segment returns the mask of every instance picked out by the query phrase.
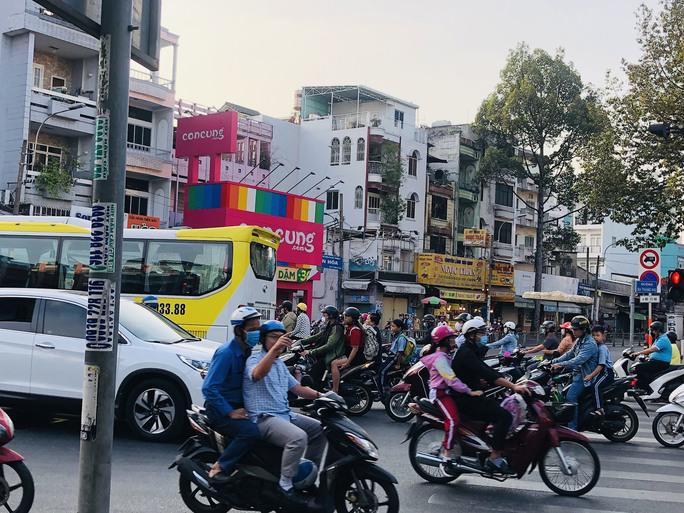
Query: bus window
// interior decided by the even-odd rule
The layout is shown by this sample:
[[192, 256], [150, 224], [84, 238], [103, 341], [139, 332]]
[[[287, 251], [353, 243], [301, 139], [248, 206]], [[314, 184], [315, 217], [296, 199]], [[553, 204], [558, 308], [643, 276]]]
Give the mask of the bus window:
[[143, 256], [144, 242], [140, 241], [125, 241], [122, 250], [122, 265], [121, 288], [121, 293], [136, 294], [144, 293], [145, 276], [143, 270]]
[[56, 288], [58, 275], [56, 262], [57, 248], [57, 239], [42, 237], [1, 237], [0, 242], [0, 287]]
[[162, 241], [150, 241], [146, 263], [146, 293], [152, 294], [169, 295], [194, 296], [202, 295], [217, 289], [227, 284], [232, 275], [232, 242], [219, 243]]
[[257, 278], [270, 281], [274, 279], [276, 271], [276, 253], [275, 249], [265, 245], [253, 242], [250, 244], [250, 258], [252, 270]]

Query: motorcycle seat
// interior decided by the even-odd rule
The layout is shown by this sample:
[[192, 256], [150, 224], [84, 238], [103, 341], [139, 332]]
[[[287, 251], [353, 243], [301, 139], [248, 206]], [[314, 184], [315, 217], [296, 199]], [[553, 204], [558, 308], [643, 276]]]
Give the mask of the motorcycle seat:
[[658, 373], [654, 376], [653, 380], [657, 379], [671, 372], [684, 369], [684, 365], [670, 365], [668, 368]]

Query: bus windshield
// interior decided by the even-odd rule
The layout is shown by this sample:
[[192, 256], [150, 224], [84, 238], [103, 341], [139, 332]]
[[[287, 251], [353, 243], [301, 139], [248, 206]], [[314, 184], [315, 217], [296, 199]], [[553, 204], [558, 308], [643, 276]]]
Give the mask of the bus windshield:
[[191, 341], [196, 341], [200, 340], [184, 330], [179, 326], [148, 307], [137, 304], [131, 301], [123, 300], [120, 303], [120, 323], [137, 338], [144, 341], [166, 344], [172, 344]]
[[252, 242], [250, 246], [250, 256], [251, 266], [256, 278], [271, 281], [274, 279], [276, 271], [276, 253], [275, 249], [260, 243]]

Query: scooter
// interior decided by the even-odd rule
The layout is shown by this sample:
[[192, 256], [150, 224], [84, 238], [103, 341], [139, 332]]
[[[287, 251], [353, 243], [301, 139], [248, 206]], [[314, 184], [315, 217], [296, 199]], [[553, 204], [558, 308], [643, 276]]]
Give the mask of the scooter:
[[669, 448], [677, 448], [684, 445], [684, 385], [681, 385], [671, 393], [669, 397], [669, 404], [663, 406], [658, 409], [652, 425], [652, 429], [655, 439], [662, 445]]
[[410, 402], [420, 399], [428, 397], [429, 391], [429, 370], [419, 361], [410, 367], [404, 374], [400, 382], [392, 387], [389, 396], [385, 402], [385, 409], [388, 416], [396, 422], [406, 422], [413, 418], [414, 414], [409, 407]]
[[525, 385], [531, 394], [523, 397], [527, 410], [526, 419], [509, 434], [503, 452], [515, 474], [493, 473], [484, 464], [491, 451], [488, 427], [485, 423], [473, 421], [461, 411], [462, 421], [458, 427], [461, 454], [451, 461], [447, 472], [445, 462], [440, 453], [444, 433], [442, 412], [426, 398], [410, 405], [417, 415], [403, 442], [409, 441], [409, 457], [412, 467], [421, 478], [432, 483], [449, 483], [461, 475], [474, 474], [489, 479], [500, 481], [515, 477], [519, 479], [538, 466], [542, 480], [551, 490], [560, 495], [577, 497], [586, 494], [597, 484], [600, 474], [600, 462], [598, 456], [585, 436], [561, 425], [570, 420], [574, 412], [574, 405], [569, 404], [554, 410], [544, 404], [546, 393], [540, 385], [528, 380]]
[[211, 428], [203, 409], [196, 406], [187, 411], [191, 426], [197, 433], [181, 446], [175, 461], [169, 468], [178, 467], [180, 495], [187, 507], [195, 513], [224, 513], [230, 509], [265, 512], [330, 513], [334, 511], [376, 511], [380, 504], [387, 513], [399, 513], [399, 501], [395, 477], [375, 463], [379, 457], [378, 449], [365, 431], [346, 416], [346, 408], [340, 396], [329, 395], [318, 399], [302, 410], [321, 421], [328, 444], [323, 469], [318, 473], [314, 466], [306, 474], [316, 473], [319, 485], [315, 486], [315, 478], [298, 488], [298, 505], [287, 505], [278, 487], [282, 449], [266, 444], [257, 445], [237, 466], [229, 481], [221, 486], [214, 485], [208, 478], [209, 469], [225, 448], [226, 439]]
[[[684, 365], [674, 366], [672, 364], [669, 368], [657, 374], [648, 386], [648, 390], [636, 390], [644, 401], [659, 402], [666, 403], [674, 390], [684, 383]], [[632, 377], [632, 386], [636, 387], [637, 383], [634, 377], [636, 373], [636, 369], [642, 362], [647, 361], [646, 357], [640, 356], [635, 363], [632, 356], [633, 352], [631, 347], [623, 351], [621, 358], [616, 361], [613, 367], [616, 377]]]
[[14, 437], [14, 426], [12, 421], [5, 411], [0, 408], [0, 508], [13, 513], [28, 513], [33, 505], [35, 491], [33, 478], [21, 455], [14, 451], [5, 447]]

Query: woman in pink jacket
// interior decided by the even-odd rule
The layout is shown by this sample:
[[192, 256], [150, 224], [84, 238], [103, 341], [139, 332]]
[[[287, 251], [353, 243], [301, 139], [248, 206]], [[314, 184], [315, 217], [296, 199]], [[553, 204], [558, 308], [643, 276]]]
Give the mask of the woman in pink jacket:
[[446, 462], [451, 461], [451, 453], [455, 440], [455, 432], [460, 419], [455, 401], [449, 394], [449, 390], [473, 396], [482, 395], [483, 391], [473, 391], [456, 377], [451, 367], [452, 353], [456, 344], [456, 333], [449, 326], [439, 326], [432, 331], [431, 336], [432, 343], [429, 352], [420, 360], [430, 372], [429, 384], [430, 388], [430, 399], [437, 404], [444, 416], [445, 437], [443, 442], [442, 455]]

